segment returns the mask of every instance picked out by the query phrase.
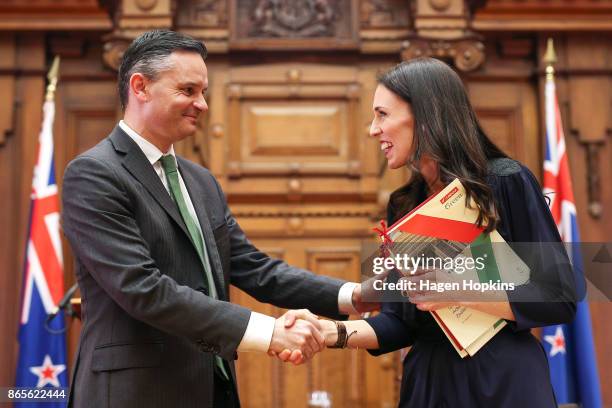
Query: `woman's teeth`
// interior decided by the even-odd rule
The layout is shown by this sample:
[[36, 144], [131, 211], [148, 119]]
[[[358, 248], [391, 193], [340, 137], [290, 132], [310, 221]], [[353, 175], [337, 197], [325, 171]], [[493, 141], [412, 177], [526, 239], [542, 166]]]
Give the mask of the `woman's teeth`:
[[381, 150], [385, 150], [392, 147], [393, 145], [391, 143], [387, 142], [382, 142], [381, 145]]

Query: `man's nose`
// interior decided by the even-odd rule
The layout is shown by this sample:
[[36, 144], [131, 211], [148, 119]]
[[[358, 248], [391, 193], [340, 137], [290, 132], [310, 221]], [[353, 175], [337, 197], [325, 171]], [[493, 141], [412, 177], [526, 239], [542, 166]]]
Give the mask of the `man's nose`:
[[208, 105], [203, 95], [201, 95], [194, 103], [195, 108], [202, 112], [206, 112], [208, 109]]

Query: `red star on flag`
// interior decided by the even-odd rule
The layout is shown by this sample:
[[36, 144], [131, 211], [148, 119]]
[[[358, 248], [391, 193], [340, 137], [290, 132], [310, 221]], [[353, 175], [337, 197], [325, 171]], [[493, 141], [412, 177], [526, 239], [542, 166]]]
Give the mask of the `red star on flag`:
[[559, 353], [565, 354], [566, 352], [565, 341], [563, 331], [561, 326], [557, 326], [554, 336], [550, 335], [544, 336], [544, 340], [551, 345], [550, 356], [552, 357]]
[[61, 387], [58, 379], [58, 375], [63, 372], [67, 367], [63, 364], [54, 365], [49, 355], [46, 355], [43, 362], [42, 366], [34, 366], [29, 368], [31, 372], [38, 377], [38, 382], [36, 386], [38, 388], [44, 387], [45, 385], [50, 384], [55, 387]]

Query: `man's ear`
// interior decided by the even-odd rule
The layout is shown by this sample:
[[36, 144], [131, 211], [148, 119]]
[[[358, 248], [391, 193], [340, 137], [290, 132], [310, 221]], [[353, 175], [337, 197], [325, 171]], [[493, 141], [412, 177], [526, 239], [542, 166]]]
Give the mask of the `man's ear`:
[[149, 97], [149, 90], [148, 88], [150, 83], [149, 79], [145, 77], [142, 73], [137, 72], [131, 75], [129, 82], [130, 90], [133, 95], [135, 99], [143, 103], [148, 101]]

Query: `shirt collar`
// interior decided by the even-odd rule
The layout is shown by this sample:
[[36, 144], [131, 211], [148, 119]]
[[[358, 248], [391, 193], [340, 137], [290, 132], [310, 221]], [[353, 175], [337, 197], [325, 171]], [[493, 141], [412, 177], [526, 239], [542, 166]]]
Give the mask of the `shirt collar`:
[[130, 127], [121, 119], [118, 126], [138, 145], [145, 155], [148, 160], [151, 164], [155, 164], [162, 156], [167, 155], [171, 155], [176, 158], [174, 150], [173, 145], [171, 145], [167, 153], [165, 154], [159, 150], [156, 146], [141, 136], [134, 130]]

